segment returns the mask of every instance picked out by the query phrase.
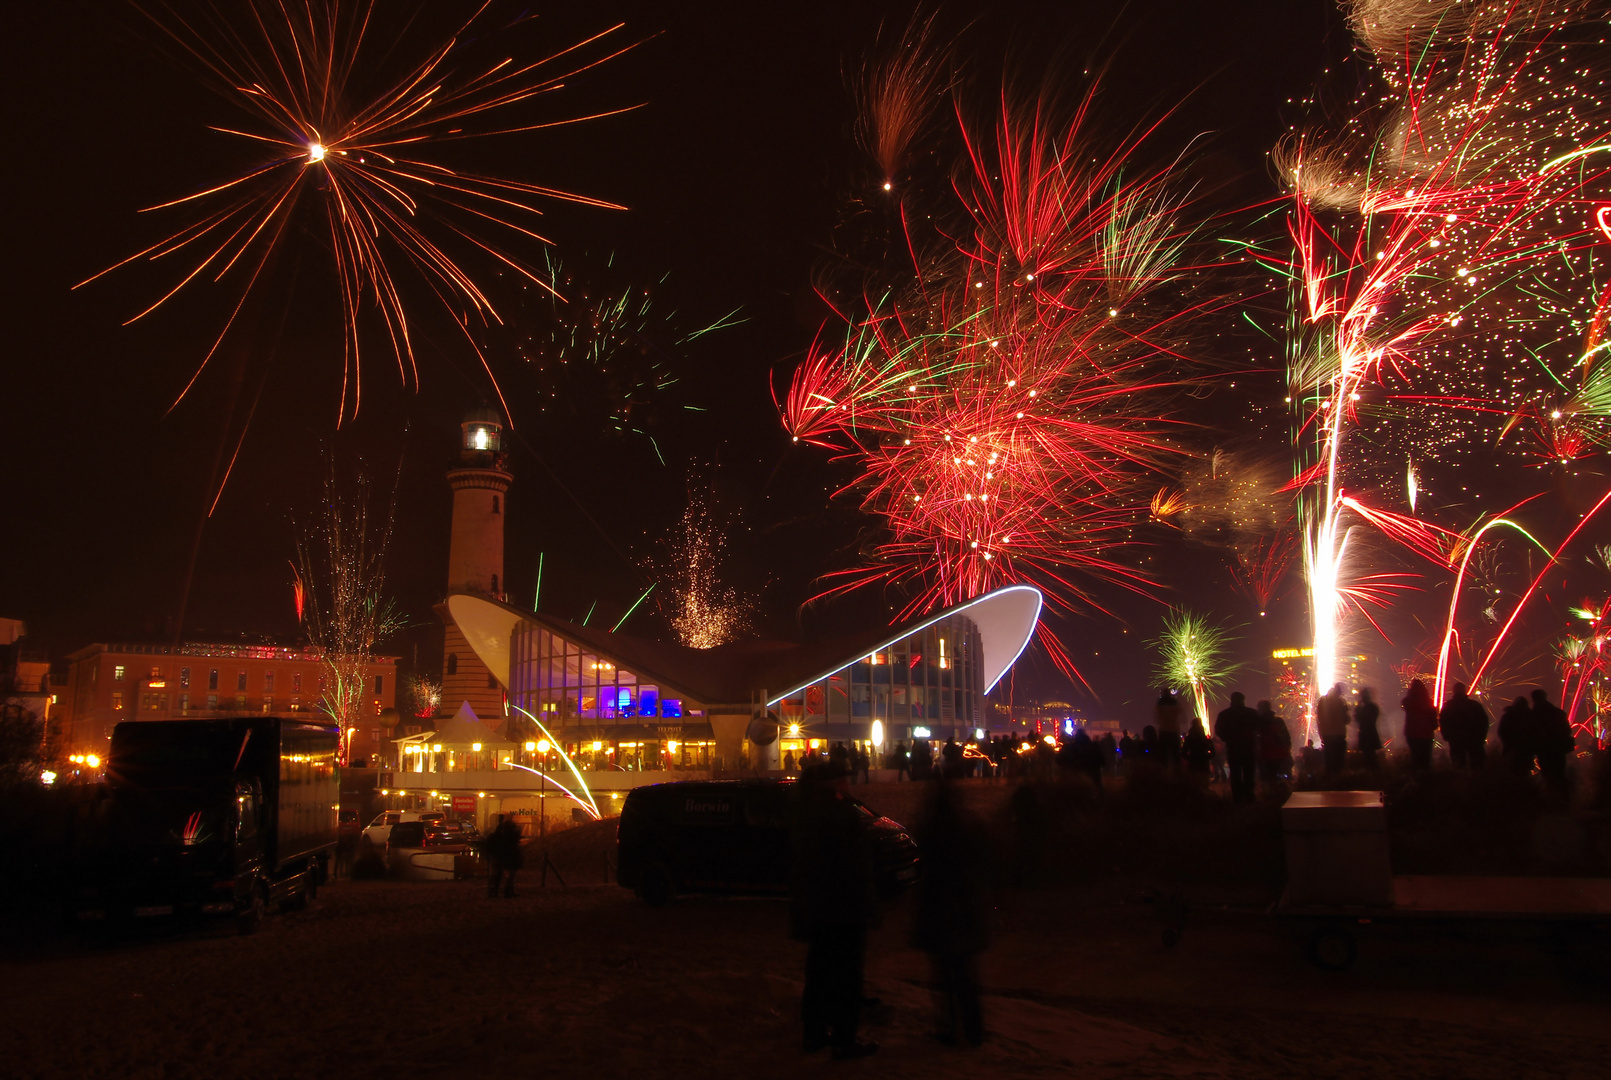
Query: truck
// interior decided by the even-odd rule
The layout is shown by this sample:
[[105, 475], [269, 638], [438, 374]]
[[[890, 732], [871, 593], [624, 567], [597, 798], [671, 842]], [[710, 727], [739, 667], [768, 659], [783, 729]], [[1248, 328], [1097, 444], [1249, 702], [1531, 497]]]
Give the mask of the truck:
[[133, 721], [114, 726], [105, 774], [111, 802], [100, 865], [79, 890], [79, 918], [102, 917], [115, 924], [139, 917], [167, 915], [234, 916], [242, 934], [254, 931], [271, 904], [286, 909], [304, 908], [326, 878], [338, 838], [340, 733], [336, 726], [276, 717], [237, 717], [216, 719]]

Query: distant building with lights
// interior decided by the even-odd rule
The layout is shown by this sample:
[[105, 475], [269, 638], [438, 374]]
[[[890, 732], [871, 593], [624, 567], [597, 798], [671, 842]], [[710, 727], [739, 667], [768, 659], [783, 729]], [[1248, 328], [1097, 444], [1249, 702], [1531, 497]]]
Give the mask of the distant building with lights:
[[[1317, 695], [1330, 687], [1317, 688], [1314, 681], [1313, 648], [1292, 646], [1273, 650], [1269, 662], [1269, 699], [1275, 712], [1287, 720], [1296, 745], [1301, 746], [1313, 720]], [[1390, 712], [1387, 706], [1396, 703], [1399, 689], [1397, 676], [1383, 665], [1379, 657], [1368, 654], [1347, 654], [1338, 656], [1338, 664], [1345, 669], [1340, 681], [1345, 685], [1351, 702], [1361, 687], [1371, 687], [1377, 690], [1377, 702], [1383, 705], [1384, 716]], [[1385, 737], [1388, 731], [1388, 724], [1384, 722], [1380, 728]]]
[[[253, 714], [289, 716], [307, 712], [323, 717], [322, 705], [328, 670], [318, 650], [262, 645], [202, 644], [171, 645], [95, 643], [68, 655], [65, 698], [60, 707], [63, 743], [70, 754], [105, 756], [113, 726], [122, 721], [220, 717]], [[380, 725], [380, 714], [394, 705], [396, 685], [396, 658], [379, 656], [365, 670], [369, 715], [352, 738], [351, 760], [366, 761], [389, 750]]]
[[469, 646], [508, 693], [510, 706], [535, 716], [583, 769], [638, 771], [667, 767], [777, 770], [785, 756], [841, 742], [874, 750], [916, 739], [969, 741], [991, 726], [985, 696], [1026, 647], [1039, 617], [1042, 595], [1031, 586], [1015, 584], [909, 623], [810, 646], [754, 640], [701, 650], [620, 635], [516, 608], [471, 592], [451, 595], [446, 604]]
[[571, 765], [604, 803], [641, 784], [728, 772], [773, 771], [838, 742], [869, 750], [875, 759], [897, 742], [970, 740], [1003, 726], [985, 698], [1028, 643], [1040, 616], [1041, 594], [1029, 585], [1011, 586], [894, 628], [888, 626], [814, 645], [748, 640], [703, 650], [622, 635], [509, 605], [503, 573], [504, 527], [511, 476], [502, 450], [503, 418], [492, 410], [477, 410], [464, 420], [457, 458], [447, 474], [453, 497], [447, 597], [436, 609], [444, 624], [443, 688], [437, 717], [393, 736], [375, 787], [387, 805], [444, 808], [482, 820], [500, 811], [541, 818], [569, 806], [558, 787], [576, 787]]

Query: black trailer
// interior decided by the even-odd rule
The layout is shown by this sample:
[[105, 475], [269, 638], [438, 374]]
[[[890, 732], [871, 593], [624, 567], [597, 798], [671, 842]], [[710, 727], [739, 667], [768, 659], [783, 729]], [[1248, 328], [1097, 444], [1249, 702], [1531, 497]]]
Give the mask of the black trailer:
[[111, 919], [174, 914], [235, 915], [243, 932], [254, 930], [268, 906], [303, 907], [328, 875], [328, 864], [337, 842], [340, 787], [337, 727], [271, 716], [238, 718], [124, 722], [114, 728], [106, 773], [112, 803], [103, 858], [78, 893], [78, 915]]

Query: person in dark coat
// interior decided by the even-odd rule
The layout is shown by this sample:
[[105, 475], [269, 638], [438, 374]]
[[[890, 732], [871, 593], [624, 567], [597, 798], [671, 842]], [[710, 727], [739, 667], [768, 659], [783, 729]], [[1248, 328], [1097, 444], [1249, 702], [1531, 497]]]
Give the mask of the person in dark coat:
[[1193, 717], [1190, 728], [1182, 741], [1182, 756], [1186, 763], [1188, 774], [1200, 778], [1199, 783], [1206, 783], [1211, 771], [1212, 743], [1204, 729], [1201, 719]]
[[948, 737], [941, 750], [942, 768], [942, 777], [950, 779], [959, 779], [964, 776], [963, 747], [955, 741], [954, 737]]
[[504, 814], [498, 814], [496, 825], [483, 842], [483, 849], [488, 861], [488, 897], [496, 897], [501, 893], [504, 898], [513, 897], [515, 876], [523, 863], [520, 829]]
[[902, 741], [897, 743], [889, 759], [889, 765], [897, 771], [897, 782], [909, 779], [910, 761], [907, 749]]
[[1165, 689], [1155, 705], [1154, 715], [1155, 725], [1151, 728], [1155, 733], [1155, 745], [1149, 752], [1149, 756], [1156, 763], [1167, 765], [1178, 765], [1180, 759], [1182, 730], [1181, 705], [1172, 690]]
[[875, 1052], [878, 1044], [859, 1040], [866, 934], [878, 917], [872, 852], [861, 814], [849, 799], [844, 772], [830, 766], [805, 773], [798, 787], [796, 817], [792, 836], [791, 937], [808, 945], [801, 1010], [804, 1050], [809, 1054], [830, 1045], [835, 1059], [862, 1057]]
[[1347, 730], [1350, 720], [1350, 711], [1344, 696], [1345, 687], [1339, 682], [1316, 702], [1316, 726], [1321, 738], [1326, 775], [1336, 775], [1341, 773], [1346, 763], [1347, 743]]
[[1231, 696], [1229, 707], [1219, 713], [1215, 723], [1215, 734], [1225, 746], [1233, 801], [1237, 803], [1252, 803], [1255, 799], [1255, 780], [1260, 722], [1259, 714], [1253, 709], [1246, 706], [1244, 693], [1234, 692]]
[[1292, 760], [1290, 732], [1283, 718], [1273, 713], [1269, 700], [1260, 700], [1257, 709], [1260, 721], [1259, 736], [1259, 779], [1263, 784], [1272, 785], [1278, 782], [1283, 775], [1290, 774]]
[[1378, 728], [1380, 708], [1374, 699], [1374, 690], [1366, 686], [1358, 691], [1358, 703], [1355, 709], [1354, 717], [1357, 730], [1357, 745], [1365, 768], [1369, 771], [1375, 771], [1378, 766], [1378, 756], [1382, 743]]
[[1502, 713], [1498, 726], [1502, 757], [1510, 771], [1517, 775], [1528, 776], [1533, 771], [1536, 752], [1533, 742], [1533, 730], [1534, 724], [1531, 707], [1526, 697], [1517, 697]]
[[1424, 682], [1416, 678], [1411, 683], [1401, 704], [1404, 711], [1404, 735], [1411, 752], [1411, 766], [1414, 771], [1427, 771], [1431, 768], [1433, 741], [1438, 722], [1438, 711]]
[[1548, 700], [1546, 692], [1536, 688], [1532, 693], [1532, 739], [1540, 773], [1546, 785], [1557, 797], [1563, 798], [1567, 795], [1566, 762], [1574, 747], [1575, 742], [1567, 714]]
[[1485, 761], [1485, 746], [1491, 722], [1486, 709], [1479, 701], [1469, 696], [1466, 684], [1456, 683], [1451, 694], [1445, 701], [1439, 715], [1440, 729], [1449, 748], [1451, 763], [1457, 768], [1480, 769]]
[[964, 809], [953, 781], [943, 780], [936, 786], [919, 833], [923, 847], [923, 872], [919, 882], [912, 931], [913, 945], [929, 954], [937, 989], [935, 1038], [950, 1046], [959, 1038], [976, 1047], [984, 1036], [976, 958], [986, 946], [989, 903], [986, 881], [986, 862], [981, 826]]

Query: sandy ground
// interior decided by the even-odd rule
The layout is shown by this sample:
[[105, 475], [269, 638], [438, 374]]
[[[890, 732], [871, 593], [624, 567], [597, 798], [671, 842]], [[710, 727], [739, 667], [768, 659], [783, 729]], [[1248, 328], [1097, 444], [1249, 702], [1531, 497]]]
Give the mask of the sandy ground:
[[[1359, 965], [1344, 974], [1327, 974], [1305, 963], [1300, 930], [1266, 916], [1263, 890], [1243, 884], [1193, 887], [1183, 941], [1167, 950], [1153, 884], [1127, 877], [1001, 894], [992, 947], [983, 959], [989, 1041], [977, 1050], [951, 1050], [926, 1039], [932, 1009], [925, 957], [907, 948], [908, 901], [891, 903], [870, 947], [867, 990], [884, 1001], [869, 1015], [865, 1034], [883, 1047], [871, 1060], [841, 1063], [800, 1054], [797, 1015], [804, 947], [786, 939], [783, 901], [693, 896], [654, 910], [603, 878], [610, 823], [551, 836], [546, 846], [569, 885], [541, 887], [531, 859], [514, 900], [489, 900], [478, 883], [333, 882], [309, 911], [272, 917], [254, 937], [235, 937], [228, 923], [201, 930], [155, 925], [115, 945], [12, 926], [1, 942], [0, 1075], [23, 1077], [372, 1077], [479, 1076], [795, 1077], [828, 1074], [929, 1078], [994, 1076], [1175, 1077], [1604, 1077], [1611, 1050], [1611, 948], [1605, 928], [1575, 936], [1528, 926], [1478, 925], [1364, 927]], [[871, 792], [867, 801], [899, 819], [914, 819], [913, 791]], [[979, 786], [968, 801], [987, 815], [1007, 791]]]

